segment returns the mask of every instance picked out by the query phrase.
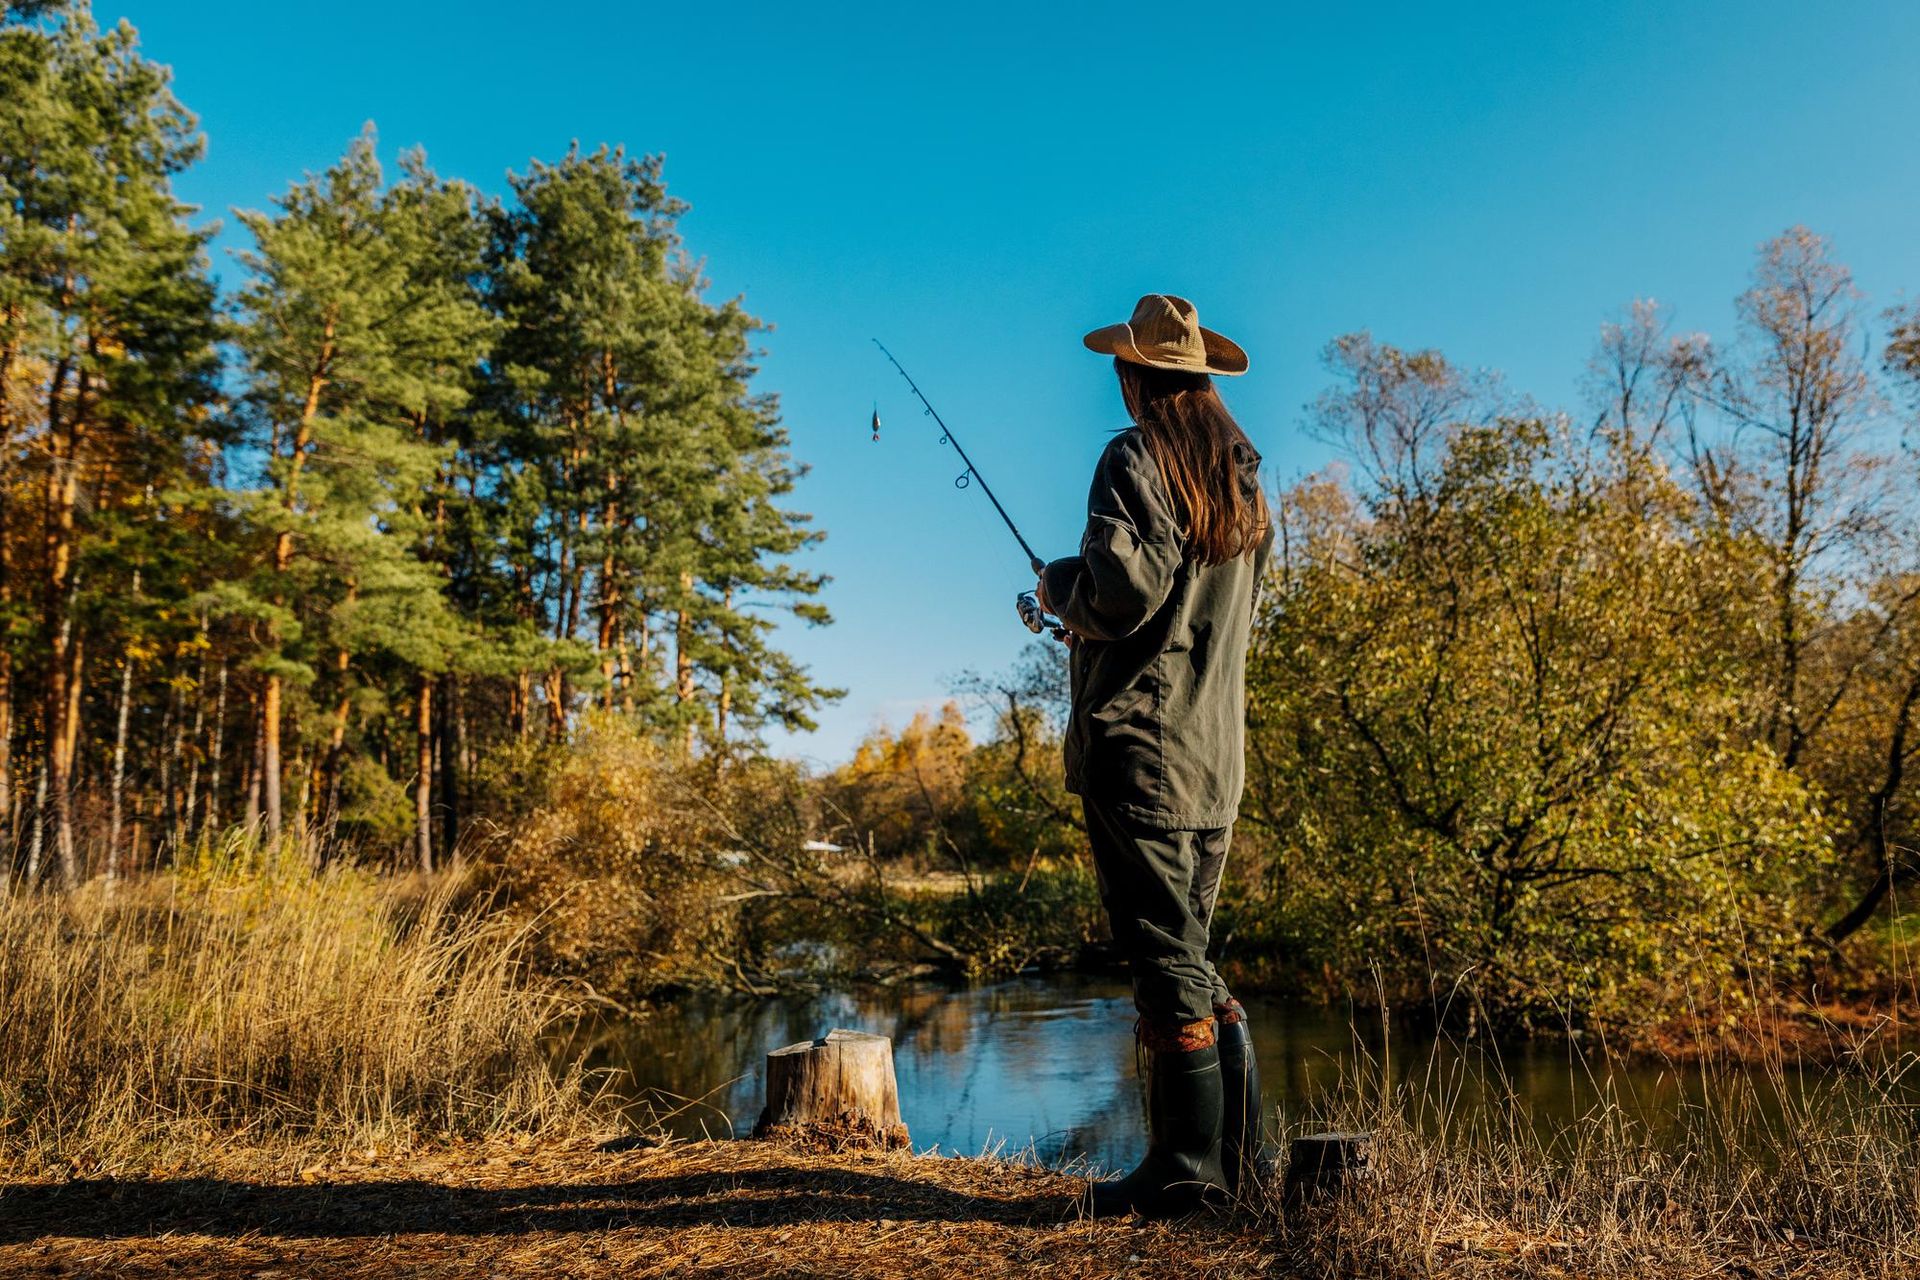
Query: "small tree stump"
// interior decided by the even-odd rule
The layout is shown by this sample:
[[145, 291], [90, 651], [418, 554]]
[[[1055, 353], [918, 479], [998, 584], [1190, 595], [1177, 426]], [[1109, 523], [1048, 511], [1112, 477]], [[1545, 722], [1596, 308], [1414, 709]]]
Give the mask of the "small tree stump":
[[836, 1151], [851, 1146], [907, 1147], [911, 1139], [901, 1117], [890, 1040], [883, 1036], [835, 1028], [825, 1036], [770, 1051], [766, 1061], [766, 1103], [752, 1134], [756, 1138], [780, 1138]]
[[1291, 1143], [1283, 1190], [1284, 1203], [1289, 1208], [1353, 1191], [1373, 1178], [1371, 1134], [1327, 1132], [1294, 1139]]

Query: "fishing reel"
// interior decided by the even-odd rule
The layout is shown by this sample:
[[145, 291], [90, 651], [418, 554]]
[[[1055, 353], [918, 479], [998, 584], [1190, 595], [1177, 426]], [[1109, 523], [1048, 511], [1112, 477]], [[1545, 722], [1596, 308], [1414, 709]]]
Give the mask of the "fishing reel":
[[1066, 642], [1069, 634], [1064, 626], [1043, 611], [1034, 592], [1021, 592], [1016, 599], [1016, 609], [1023, 624], [1034, 634], [1050, 634], [1057, 640]]

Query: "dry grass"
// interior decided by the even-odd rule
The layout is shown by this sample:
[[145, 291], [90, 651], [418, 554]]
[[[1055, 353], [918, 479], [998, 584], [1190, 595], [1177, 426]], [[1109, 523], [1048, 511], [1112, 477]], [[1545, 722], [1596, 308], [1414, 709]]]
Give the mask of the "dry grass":
[[98, 1273], [132, 1276], [455, 1275], [799, 1276], [1166, 1277], [1331, 1276], [1382, 1280], [1512, 1278], [1894, 1277], [1920, 1275], [1913, 1120], [1892, 1076], [1774, 1107], [1752, 1086], [1691, 1107], [1659, 1128], [1613, 1098], [1558, 1130], [1542, 1129], [1515, 1104], [1464, 1106], [1459, 1064], [1387, 1090], [1359, 1077], [1317, 1117], [1295, 1119], [1292, 1132], [1331, 1123], [1372, 1130], [1379, 1174], [1356, 1195], [1288, 1216], [1275, 1196], [1178, 1223], [1087, 1222], [1076, 1210], [1077, 1176], [1016, 1161], [809, 1150], [765, 1142], [658, 1143], [638, 1138], [609, 1149], [582, 1138], [499, 1137], [414, 1151], [332, 1145], [214, 1148], [111, 1178], [59, 1172], [0, 1184], [0, 1275]]
[[[1780, 1058], [1756, 1065], [1706, 1064], [1705, 1087], [1690, 1101], [1649, 1111], [1602, 1079], [1589, 1081], [1598, 1100], [1581, 1116], [1554, 1126], [1531, 1115], [1515, 1089], [1499, 1090], [1497, 1067], [1463, 1054], [1387, 1089], [1380, 1064], [1370, 1062], [1294, 1132], [1323, 1128], [1370, 1131], [1378, 1153], [1378, 1174], [1360, 1195], [1288, 1219], [1276, 1203], [1263, 1205], [1286, 1265], [1308, 1274], [1384, 1277], [1883, 1277], [1920, 1275], [1920, 1116], [1906, 1058], [1794, 1084]], [[1469, 1080], [1496, 1082], [1493, 1100], [1464, 1101]]]
[[300, 1171], [229, 1158], [221, 1168], [192, 1179], [43, 1183], [0, 1190], [0, 1274], [100, 1273], [121, 1276], [447, 1276], [826, 1277], [889, 1280], [938, 1276], [1085, 1278], [1124, 1276], [1222, 1280], [1271, 1274], [1272, 1243], [1255, 1220], [1222, 1218], [1153, 1225], [1082, 1220], [1072, 1206], [1082, 1183], [1069, 1175], [1009, 1162], [870, 1153], [810, 1154], [769, 1143], [729, 1140], [608, 1153], [583, 1142], [549, 1145], [494, 1143], [402, 1160], [359, 1160]]
[[70, 895], [0, 895], [0, 1172], [28, 1173], [54, 1165], [112, 1172], [225, 1141], [256, 1146], [319, 1140], [359, 1147], [537, 1128], [565, 1133], [585, 1111], [577, 1081], [555, 1078], [539, 1039], [564, 1008], [522, 979], [517, 935], [506, 925], [452, 905], [458, 887], [447, 882], [405, 899], [369, 873], [341, 865], [316, 872], [295, 848], [273, 856], [237, 841], [167, 875], [117, 886], [98, 882]]
[[[1366, 1194], [1287, 1218], [1273, 1202], [1171, 1223], [1087, 1220], [1077, 1212], [1078, 1177], [1020, 1162], [869, 1152], [820, 1153], [756, 1141], [669, 1143], [612, 1151], [586, 1141], [491, 1140], [399, 1156], [372, 1149], [302, 1164], [292, 1153], [227, 1150], [189, 1165], [122, 1179], [50, 1179], [0, 1186], [0, 1275], [109, 1274], [120, 1276], [619, 1276], [838, 1277], [903, 1280], [907, 1277], [1373, 1277], [1382, 1280], [1493, 1278], [1644, 1277], [1648, 1280], [1914, 1276], [1910, 1244], [1790, 1234], [1784, 1223], [1703, 1220], [1700, 1182], [1673, 1165], [1627, 1170], [1595, 1158], [1583, 1172], [1515, 1159], [1518, 1147], [1483, 1134], [1476, 1149], [1446, 1148], [1392, 1123], [1382, 1133], [1383, 1174]], [[1751, 1187], [1719, 1206], [1764, 1210], [1766, 1187]]]

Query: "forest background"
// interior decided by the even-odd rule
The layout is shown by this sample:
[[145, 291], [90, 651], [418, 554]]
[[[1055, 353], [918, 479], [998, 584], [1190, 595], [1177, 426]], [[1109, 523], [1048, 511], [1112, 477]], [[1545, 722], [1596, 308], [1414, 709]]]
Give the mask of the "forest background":
[[[243, 278], [216, 286], [205, 223], [173, 193], [204, 141], [130, 27], [98, 28], [83, 4], [13, 4], [0, 42], [0, 500], [0, 820], [10, 894], [75, 891], [217, 867], [458, 878], [472, 901], [526, 925], [533, 968], [622, 1006], [702, 983], [761, 990], [845, 973], [1003, 975], [1035, 964], [1102, 963], [1102, 924], [1074, 804], [1058, 782], [1064, 655], [1042, 644], [1010, 671], [962, 677], [952, 706], [876, 732], [837, 768], [810, 768], [766, 749], [769, 732], [803, 730], [835, 696], [782, 648], [774, 617], [830, 624], [778, 400], [755, 380], [759, 322], [739, 300], [716, 300], [682, 241], [661, 158], [579, 146], [513, 174], [501, 196], [438, 174], [419, 150], [383, 167], [372, 132], [239, 223]], [[1340, 461], [1273, 494], [1281, 544], [1250, 663], [1250, 784], [1219, 932], [1222, 956], [1247, 977], [1415, 1008], [1470, 984], [1474, 1010], [1505, 1026], [1653, 1028], [1705, 1008], [1726, 1025], [1784, 998], [1888, 994], [1900, 891], [1912, 874], [1914, 714], [1920, 703], [1920, 520], [1909, 441], [1920, 338], [1912, 308], [1875, 309], [1819, 234], [1794, 226], [1760, 247], [1730, 335], [1682, 332], [1651, 302], [1601, 324], [1578, 407], [1543, 406], [1487, 373], [1351, 332], [1326, 345], [1327, 385], [1303, 423]]]

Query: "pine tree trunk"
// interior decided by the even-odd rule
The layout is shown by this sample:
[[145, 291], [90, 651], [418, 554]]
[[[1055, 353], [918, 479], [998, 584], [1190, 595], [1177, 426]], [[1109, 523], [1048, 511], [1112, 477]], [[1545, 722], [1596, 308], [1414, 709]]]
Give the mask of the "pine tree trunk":
[[48, 774], [48, 765], [50, 753], [43, 749], [40, 754], [36, 779], [34, 818], [29, 847], [26, 872], [26, 880], [29, 885], [37, 883], [42, 862], [45, 833], [45, 821], [49, 783]]
[[631, 715], [633, 710], [633, 669], [627, 635], [623, 629], [616, 640], [616, 676], [619, 688], [619, 706], [624, 714]]
[[180, 697], [177, 687], [170, 687], [169, 697], [163, 714], [159, 740], [163, 745], [159, 762], [159, 779], [161, 814], [161, 833], [159, 840], [161, 847], [170, 854], [177, 854], [178, 834], [178, 807], [176, 801], [174, 754], [169, 748], [178, 741], [180, 720]]
[[223, 657], [220, 663], [217, 681], [217, 694], [210, 751], [206, 830], [216, 836], [220, 827], [224, 733], [228, 685], [228, 661]]
[[601, 562], [600, 577], [601, 614], [597, 642], [603, 679], [602, 708], [610, 714], [616, 705], [618, 657], [615, 647], [624, 640], [624, 621], [622, 609], [622, 596], [616, 577], [616, 562], [612, 547], [613, 531], [618, 525], [618, 504], [609, 500], [603, 512], [603, 534], [608, 540], [608, 549]]
[[[722, 645], [726, 652], [726, 660], [722, 664], [716, 710], [716, 743], [724, 751], [732, 702], [732, 681], [731, 648], [726, 643], [723, 632]], [[733, 589], [730, 585], [724, 592], [724, 606], [730, 613], [733, 599]]]
[[137, 792], [131, 805], [132, 817], [129, 844], [128, 866], [131, 872], [148, 864], [143, 857], [146, 826], [143, 819], [142, 799]]
[[556, 671], [549, 674], [544, 687], [547, 697], [550, 739], [555, 742], [564, 742], [567, 736], [568, 682], [563, 672]]
[[474, 766], [473, 736], [470, 730], [464, 682], [456, 681], [453, 711], [456, 718], [455, 729], [459, 755], [458, 765], [462, 779], [472, 777]]
[[281, 681], [277, 674], [269, 674], [265, 680], [259, 729], [261, 747], [259, 752], [260, 796], [259, 804], [264, 810], [267, 837], [270, 841], [279, 838], [282, 824], [281, 765], [280, 753], [282, 724]]
[[71, 886], [79, 877], [72, 841], [67, 721], [72, 637], [72, 603], [76, 578], [71, 561], [76, 492], [72, 446], [60, 444], [63, 436], [71, 440], [71, 431], [50, 432], [49, 449], [51, 456], [46, 485], [46, 585], [43, 623], [50, 643], [44, 701], [45, 799], [52, 804], [52, 836], [61, 883]]
[[[14, 431], [12, 382], [16, 351], [11, 343], [0, 347], [0, 616], [10, 616], [13, 598], [12, 547], [10, 517], [11, 443]], [[4, 856], [5, 875], [10, 876], [19, 853], [15, 808], [12, 742], [14, 685], [13, 644], [0, 642], [0, 824], [5, 824], [0, 836], [0, 856]], [[14, 334], [19, 309], [10, 303], [0, 315], [0, 333]]]
[[636, 707], [633, 691], [636, 678], [649, 670], [651, 636], [651, 606], [643, 599], [638, 610], [638, 632], [636, 650], [633, 660], [630, 664], [624, 644], [622, 650], [623, 676], [623, 710], [630, 716]]
[[116, 719], [115, 741], [110, 791], [110, 820], [105, 875], [109, 882], [117, 879], [119, 868], [120, 838], [123, 821], [123, 803], [126, 749], [131, 688], [132, 660], [130, 655], [123, 662]]
[[336, 651], [335, 668], [341, 691], [329, 718], [329, 738], [325, 755], [316, 763], [318, 772], [315, 792], [320, 809], [319, 826], [330, 835], [338, 820], [338, 798], [344, 761], [344, 742], [350, 719], [351, 699], [347, 681], [351, 664], [350, 654], [342, 648]]
[[70, 783], [77, 783], [78, 753], [77, 748], [82, 719], [86, 645], [87, 637], [84, 632], [75, 630], [72, 610], [76, 607], [79, 576], [76, 571], [74, 582], [76, 602], [70, 602], [68, 624], [70, 635], [66, 689], [67, 698], [62, 753]]
[[163, 762], [163, 790], [166, 800], [169, 841], [176, 854], [183, 840], [188, 817], [186, 803], [185, 774], [188, 713], [186, 688], [183, 682], [174, 690], [169, 707], [170, 732], [167, 736], [167, 748]]
[[[69, 658], [72, 647], [72, 603], [70, 597], [61, 609], [60, 629], [56, 633], [46, 701], [47, 741], [44, 748], [47, 760], [42, 808], [51, 803], [53, 848], [62, 884], [69, 887], [77, 883], [79, 871], [74, 847], [71, 800], [71, 758], [65, 747], [70, 740], [65, 723], [70, 704], [68, 684], [70, 676]], [[77, 574], [66, 578], [69, 598], [77, 581]]]
[[[308, 759], [303, 748], [297, 750], [291, 762], [290, 776], [299, 779], [291, 809], [290, 831], [304, 840], [311, 830], [310, 813], [312, 793]], [[324, 851], [316, 846], [308, 851], [316, 864], [324, 857]]]
[[[13, 645], [0, 643], [0, 822], [6, 825], [1, 843], [10, 870], [18, 853], [18, 835], [14, 815], [15, 805], [13, 763], [14, 675]], [[10, 511], [6, 474], [0, 470], [0, 616], [10, 616], [13, 599], [12, 539], [9, 525]], [[4, 458], [11, 438], [10, 422], [0, 426], [0, 458]], [[0, 378], [0, 415], [6, 414], [4, 378]]]
[[[695, 692], [694, 664], [692, 656], [693, 625], [690, 613], [683, 603], [676, 616], [675, 692], [677, 701], [686, 717], [685, 748], [690, 755], [696, 742], [696, 727], [687, 704], [693, 699]], [[693, 590], [692, 574], [684, 571], [679, 578], [683, 595], [690, 597]]]
[[[110, 882], [118, 877], [122, 822], [126, 751], [133, 664], [133, 656], [130, 648], [123, 657], [116, 722], [115, 741], [110, 789], [110, 816], [105, 877]], [[140, 571], [136, 568], [132, 575], [132, 595], [137, 601], [140, 589]]]
[[441, 695], [437, 704], [439, 799], [442, 815], [441, 849], [448, 859], [457, 866], [459, 858], [460, 814], [460, 774], [464, 749], [464, 717], [461, 711], [460, 683], [458, 678], [450, 673], [441, 676]]
[[187, 762], [188, 772], [183, 805], [185, 833], [188, 839], [193, 839], [195, 818], [199, 808], [202, 754], [201, 746], [205, 729], [206, 695], [206, 651], [207, 621], [203, 613], [199, 636], [200, 648], [197, 658], [194, 685], [194, 710], [192, 727], [189, 736], [194, 748]]
[[[328, 385], [335, 329], [335, 316], [329, 315], [324, 325], [322, 340], [292, 443], [282, 504], [289, 522], [297, 508], [299, 478], [312, 438], [312, 426], [324, 388]], [[281, 761], [282, 709], [281, 677], [277, 674], [267, 675], [261, 722], [264, 745], [261, 761], [264, 779], [263, 793], [268, 837], [277, 840], [283, 826]], [[285, 578], [293, 560], [293, 536], [290, 523], [276, 534], [271, 562], [276, 578]], [[276, 592], [274, 604], [285, 606], [284, 592]], [[276, 646], [280, 639], [276, 630], [271, 639]]]
[[432, 792], [433, 758], [432, 678], [423, 671], [417, 676], [415, 718], [416, 740], [416, 781], [415, 790], [416, 852], [420, 870], [425, 873], [433, 872]]
[[245, 826], [249, 835], [257, 837], [260, 833], [263, 805], [263, 783], [265, 752], [265, 725], [264, 708], [265, 689], [249, 708], [248, 722], [251, 728], [251, 745], [246, 772]]
[[[66, 724], [75, 568], [72, 556], [78, 488], [79, 450], [85, 412], [88, 375], [84, 364], [77, 369], [71, 349], [56, 363], [47, 399], [46, 468], [43, 511], [44, 568], [43, 627], [48, 645], [47, 677], [44, 688], [41, 793], [36, 823], [43, 826], [47, 802], [53, 803], [53, 841], [62, 883], [73, 884], [79, 871], [73, 854], [68, 759], [63, 754], [68, 737]], [[62, 298], [63, 311], [71, 309], [75, 281], [68, 277]], [[69, 378], [76, 382], [71, 404], [66, 401]], [[40, 839], [36, 836], [34, 863], [38, 862]]]

